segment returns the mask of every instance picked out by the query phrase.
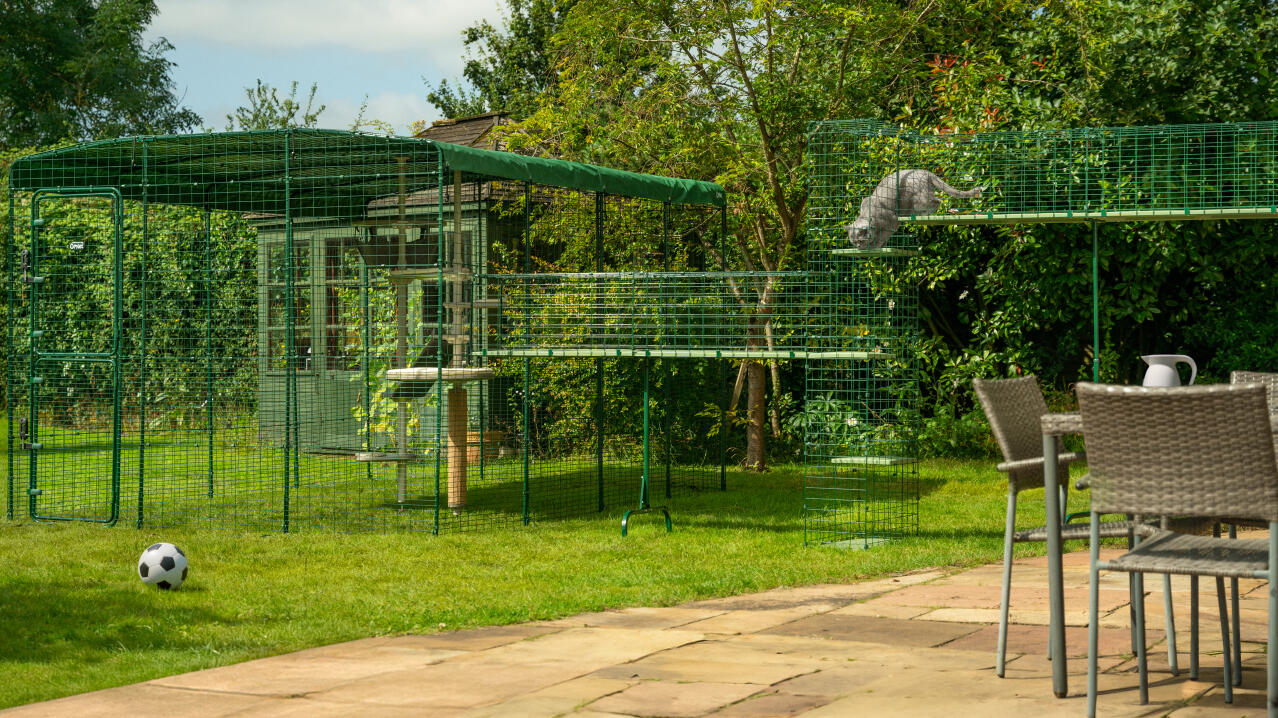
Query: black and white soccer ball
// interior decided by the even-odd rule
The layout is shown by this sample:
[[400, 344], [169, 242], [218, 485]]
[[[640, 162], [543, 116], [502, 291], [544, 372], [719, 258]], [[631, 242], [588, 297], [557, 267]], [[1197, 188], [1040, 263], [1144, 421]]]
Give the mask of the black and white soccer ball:
[[183, 551], [172, 543], [162, 543], [151, 544], [141, 555], [138, 562], [138, 574], [143, 582], [164, 590], [178, 589], [186, 579], [188, 571], [188, 560]]

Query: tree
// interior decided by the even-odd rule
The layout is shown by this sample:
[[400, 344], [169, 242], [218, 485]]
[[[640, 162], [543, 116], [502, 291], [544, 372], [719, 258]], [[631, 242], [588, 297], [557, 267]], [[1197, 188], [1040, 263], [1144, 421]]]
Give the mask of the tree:
[[[320, 114], [325, 110], [326, 106], [321, 104], [318, 108], [314, 107], [317, 83], [312, 83], [305, 107], [297, 100], [298, 81], [292, 81], [288, 97], [280, 98], [277, 89], [258, 79], [254, 88], [245, 88], [248, 104], [227, 115], [226, 131], [248, 130], [283, 129], [293, 127], [311, 128], [316, 126]], [[362, 119], [363, 107], [360, 112]]]
[[[802, 258], [801, 232], [807, 199], [805, 153], [808, 122], [850, 116], [882, 116], [918, 83], [912, 61], [914, 31], [931, 11], [875, 0], [835, 4], [813, 0], [698, 3], [681, 0], [608, 1], [577, 5], [553, 43], [560, 67], [559, 82], [545, 93], [540, 107], [508, 141], [513, 148], [648, 172], [716, 180], [729, 191], [732, 248], [725, 257], [708, 241], [703, 250], [731, 268], [760, 272], [758, 279], [731, 285], [739, 301], [752, 307], [754, 324], [746, 343], [759, 349], [773, 342], [770, 314], [780, 288], [777, 272], [795, 268]], [[746, 361], [738, 378], [748, 383], [747, 467], [766, 469], [766, 383], [769, 372], [777, 395], [783, 391], [779, 366]], [[772, 429], [779, 432], [779, 418], [773, 413]]]
[[164, 56], [174, 48], [163, 37], [146, 46], [141, 35], [157, 11], [153, 0], [8, 0], [0, 3], [0, 147], [7, 148], [48, 144], [66, 139], [83, 140], [133, 133], [172, 133], [195, 127], [201, 119], [192, 111], [180, 106], [169, 75], [173, 63]]
[[537, 97], [554, 86], [557, 80], [555, 58], [548, 50], [551, 39], [559, 30], [576, 0], [507, 0], [508, 11], [501, 29], [484, 20], [466, 29], [463, 34], [467, 55], [463, 76], [469, 88], [443, 80], [436, 86], [425, 80], [428, 100], [446, 117], [462, 117], [494, 111], [509, 112], [515, 119], [521, 119], [533, 111]]

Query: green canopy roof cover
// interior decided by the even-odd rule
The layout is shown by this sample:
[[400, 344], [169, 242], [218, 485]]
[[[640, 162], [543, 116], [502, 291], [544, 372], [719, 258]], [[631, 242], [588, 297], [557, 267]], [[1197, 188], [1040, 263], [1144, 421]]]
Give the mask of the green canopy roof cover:
[[545, 185], [683, 204], [725, 205], [725, 191], [714, 183], [641, 174], [573, 162], [530, 157], [415, 138], [377, 136], [354, 132], [296, 128], [292, 129], [122, 138], [80, 144], [22, 157], [10, 169], [10, 190], [27, 191], [76, 187], [113, 187], [127, 199], [243, 212], [286, 213], [296, 216], [358, 217], [366, 213], [370, 201], [408, 191], [430, 190], [453, 183], [452, 170], [461, 170], [466, 181], [493, 179], [527, 181]]
[[480, 149], [434, 141], [449, 168], [480, 176], [519, 180], [574, 189], [603, 192], [612, 195], [637, 197], [678, 204], [705, 204], [721, 207], [726, 205], [724, 189], [715, 183], [628, 172], [589, 164], [519, 155], [512, 153]]

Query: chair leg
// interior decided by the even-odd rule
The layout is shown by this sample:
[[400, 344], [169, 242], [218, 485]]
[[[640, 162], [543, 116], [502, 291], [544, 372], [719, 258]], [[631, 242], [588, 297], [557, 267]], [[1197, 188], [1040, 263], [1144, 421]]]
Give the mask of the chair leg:
[[[1231, 617], [1233, 646], [1234, 686], [1242, 686], [1240, 621], [1239, 600], [1239, 577], [1232, 577], [1230, 581], [1231, 595]], [[1237, 539], [1237, 527], [1231, 524], [1229, 528], [1229, 539]]]
[[[1096, 714], [1097, 692], [1098, 630], [1099, 613], [1098, 609], [1099, 587], [1099, 529], [1094, 512], [1091, 516], [1089, 577], [1088, 663], [1087, 692], [1087, 718], [1094, 718]], [[1271, 592], [1271, 604], [1275, 601]]]
[[1220, 628], [1222, 636], [1222, 654], [1224, 693], [1225, 704], [1233, 704], [1233, 684], [1231, 668], [1232, 654], [1230, 647], [1230, 637], [1227, 605], [1225, 597], [1225, 583], [1223, 577], [1216, 577], [1216, 585], [1220, 618]]
[[1128, 574], [1129, 590], [1129, 622], [1131, 646], [1131, 653], [1136, 656], [1140, 649], [1137, 633], [1137, 609], [1135, 603], [1135, 598], [1137, 594], [1136, 581], [1135, 574]]
[[1170, 574], [1163, 574], [1163, 586], [1165, 621], [1169, 669], [1173, 676], [1178, 676], [1178, 666], [1174, 610], [1172, 599], [1171, 578]]
[[[1131, 654], [1136, 655], [1138, 651], [1138, 644], [1136, 630], [1136, 609], [1134, 600], [1129, 600], [1129, 621], [1131, 645]], [[1129, 597], [1135, 597], [1135, 574], [1128, 573], [1129, 587]], [[1129, 551], [1135, 547], [1136, 543], [1135, 538], [1133, 533], [1129, 533], [1127, 539], [1127, 547]], [[1128, 513], [1125, 520], [1132, 521], [1134, 517]]]
[[1005, 672], [1005, 661], [1009, 614], [1010, 586], [1012, 560], [1013, 556], [1013, 540], [1016, 510], [1017, 496], [1015, 492], [1009, 489], [1004, 544], [1004, 557], [1001, 596], [1001, 609], [996, 654], [996, 675], [1001, 678]]
[[1069, 514], [1068, 507], [1069, 486], [1068, 475], [1068, 468], [1064, 472], [1066, 480], [1060, 487], [1060, 497], [1059, 506], [1061, 515], [1060, 520], [1062, 524]]
[[1191, 602], [1190, 607], [1191, 633], [1190, 638], [1190, 680], [1198, 680], [1199, 676], [1199, 577], [1191, 574], [1190, 579]]
[[1136, 654], [1138, 667], [1139, 683], [1139, 698], [1141, 706], [1148, 704], [1148, 667], [1147, 663], [1143, 574], [1141, 573], [1133, 573], [1135, 592], [1132, 600], [1136, 607], [1136, 631], [1138, 638], [1138, 649]]
[[[1278, 646], [1278, 586], [1275, 582], [1276, 558], [1278, 554], [1278, 523], [1271, 522], [1269, 531], [1268, 602], [1268, 646]], [[1267, 718], [1278, 718], [1278, 650], [1267, 650]]]

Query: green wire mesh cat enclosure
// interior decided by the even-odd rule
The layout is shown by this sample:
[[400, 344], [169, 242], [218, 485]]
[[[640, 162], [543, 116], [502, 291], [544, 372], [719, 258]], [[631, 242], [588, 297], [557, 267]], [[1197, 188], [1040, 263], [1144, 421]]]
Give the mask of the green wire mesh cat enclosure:
[[[7, 507], [9, 518], [245, 528], [256, 530], [454, 531], [649, 506], [649, 495], [725, 489], [727, 362], [733, 357], [803, 353], [802, 301], [779, 300], [773, 317], [786, 331], [766, 348], [743, 293], [760, 278], [722, 271], [725, 196], [718, 186], [412, 139], [297, 128], [293, 130], [118, 139], [74, 146], [21, 158], [11, 168], [6, 263], [9, 319], [6, 337]], [[766, 279], [802, 290], [796, 274]]]
[[[845, 328], [841, 343], [863, 332], [886, 350], [875, 361], [849, 366], [809, 362], [806, 387], [805, 515], [809, 542], [863, 546], [917, 529], [917, 486], [912, 439], [918, 420], [917, 357], [913, 355], [917, 330], [917, 288], [908, 280], [907, 259], [919, 251], [913, 226], [1074, 222], [1092, 224], [1093, 346], [1099, 345], [1096, 223], [1111, 222], [1278, 218], [1278, 123], [1268, 122], [947, 134], [923, 134], [872, 120], [817, 122], [810, 127], [808, 151], [812, 190], [807, 219], [809, 269], [816, 283], [833, 281], [836, 317], [830, 326]], [[937, 191], [938, 205], [922, 209], [908, 200], [897, 173], [909, 169], [928, 170], [960, 190], [982, 185], [980, 197], [958, 198]], [[853, 248], [847, 228], [862, 216], [893, 234], [878, 252]], [[861, 205], [875, 193], [895, 203], [886, 221]]]

